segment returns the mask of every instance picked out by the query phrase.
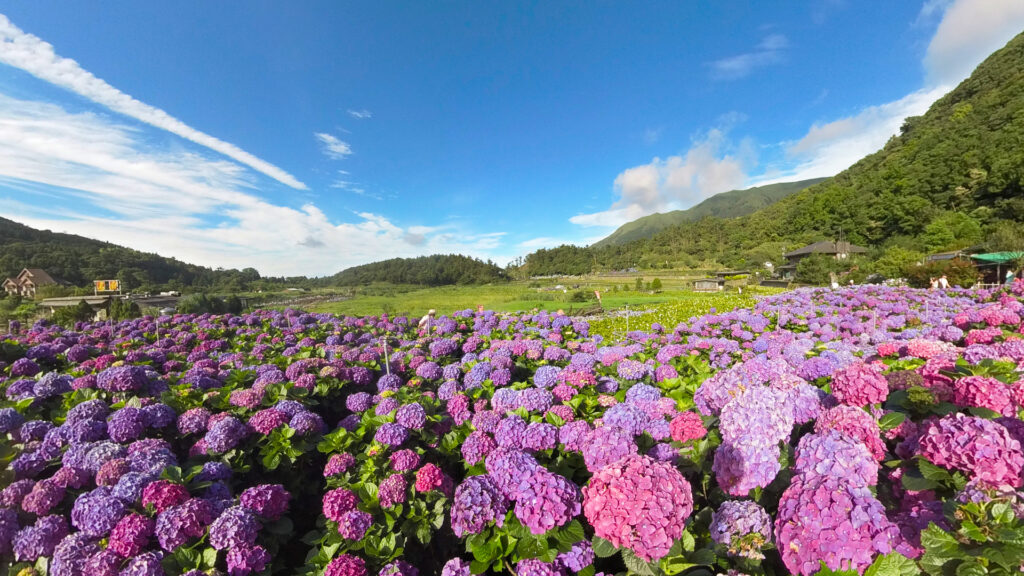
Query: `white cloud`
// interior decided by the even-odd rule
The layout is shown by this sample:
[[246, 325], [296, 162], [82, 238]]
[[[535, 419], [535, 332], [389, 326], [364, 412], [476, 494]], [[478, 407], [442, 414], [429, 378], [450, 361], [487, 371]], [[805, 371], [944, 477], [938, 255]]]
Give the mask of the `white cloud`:
[[[933, 11], [947, 5], [941, 21], [928, 47], [925, 59], [925, 65], [930, 83], [937, 84], [955, 84], [968, 77], [975, 67], [994, 51], [1000, 48], [1024, 29], [1024, 0], [956, 0], [951, 3], [946, 2], [929, 9]], [[928, 9], [933, 0], [924, 6]]]
[[[464, 253], [487, 258], [499, 247], [502, 233], [473, 234], [454, 227], [432, 228], [417, 226], [405, 228], [376, 213], [356, 213], [352, 222], [334, 222], [311, 202], [297, 208], [277, 205], [254, 194], [246, 171], [236, 164], [188, 152], [153, 147], [142, 132], [92, 113], [71, 113], [56, 105], [14, 99], [0, 94], [0, 188], [18, 193], [14, 199], [0, 200], [0, 213], [30, 226], [83, 235], [212, 267], [254, 267], [269, 275], [325, 275], [353, 265], [395, 256], [415, 256], [436, 253]], [[37, 194], [58, 194], [61, 202], [46, 197], [29, 200]]]
[[784, 35], [775, 33], [767, 36], [752, 51], [742, 54], [717, 60], [710, 63], [713, 78], [720, 80], [730, 80], [737, 79], [747, 76], [757, 68], [782, 62], [784, 58], [783, 53], [789, 45], [788, 39]]
[[762, 185], [779, 182], [794, 181], [812, 178], [832, 176], [846, 169], [864, 157], [877, 151], [899, 130], [906, 117], [924, 114], [935, 101], [949, 91], [950, 86], [940, 86], [935, 88], [920, 90], [895, 101], [866, 108], [855, 115], [820, 124], [815, 124], [800, 140], [786, 145], [787, 155], [796, 165], [756, 179], [751, 185]]
[[580, 226], [617, 226], [640, 217], [657, 212], [689, 207], [715, 194], [741, 187], [747, 179], [746, 167], [753, 163], [753, 152], [745, 142], [733, 153], [726, 152], [728, 142], [722, 129], [712, 129], [683, 155], [665, 159], [655, 158], [650, 163], [625, 170], [617, 176], [614, 183], [619, 199], [607, 210], [595, 213], [575, 215], [569, 221]]
[[317, 140], [322, 144], [324, 153], [331, 158], [336, 159], [342, 159], [353, 153], [349, 144], [330, 134], [324, 133], [314, 133]]
[[919, 14], [917, 24], [940, 15], [941, 19], [930, 43], [924, 61], [927, 79], [924, 87], [895, 101], [868, 107], [851, 116], [814, 124], [799, 141], [784, 144], [791, 165], [784, 168], [776, 167], [753, 181], [751, 185], [757, 185], [834, 175], [846, 169], [862, 158], [880, 149], [900, 128], [906, 117], [924, 114], [932, 104], [970, 74], [990, 53], [1003, 46], [1024, 28], [1024, 0], [926, 0]]
[[359, 119], [368, 119], [372, 117], [372, 112], [368, 110], [364, 109], [356, 110], [352, 109], [348, 109], [347, 113], [354, 118]]
[[204, 133], [189, 126], [162, 110], [139, 101], [83, 69], [76, 61], [58, 56], [52, 45], [33, 35], [24, 32], [0, 13], [0, 62], [22, 70], [40, 79], [58, 86], [119, 113], [144, 123], [167, 131], [224, 155], [293, 188], [307, 190], [307, 186], [285, 171], [231, 144]]

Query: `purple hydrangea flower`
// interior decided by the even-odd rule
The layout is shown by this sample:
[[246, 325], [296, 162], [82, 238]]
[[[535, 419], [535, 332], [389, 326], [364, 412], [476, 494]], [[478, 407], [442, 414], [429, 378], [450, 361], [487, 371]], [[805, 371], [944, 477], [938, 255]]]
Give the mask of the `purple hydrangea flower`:
[[521, 487], [518, 492], [514, 510], [517, 517], [533, 534], [543, 534], [556, 527], [565, 525], [581, 513], [581, 496], [578, 486], [564, 477], [550, 472], [543, 468], [538, 467], [528, 478], [526, 485]]
[[126, 513], [125, 506], [123, 502], [112, 495], [107, 488], [98, 488], [90, 492], [80, 495], [74, 503], [71, 514], [72, 525], [93, 537], [101, 537], [106, 536]]
[[386, 422], [380, 426], [376, 432], [374, 438], [375, 441], [388, 446], [399, 446], [407, 440], [409, 436], [409, 430], [404, 426], [398, 423]]
[[204, 437], [208, 451], [212, 453], [221, 453], [226, 452], [236, 447], [241, 440], [249, 433], [249, 428], [235, 417], [230, 416], [221, 419], [211, 426]]
[[467, 477], [456, 489], [451, 506], [451, 526], [457, 537], [461, 537], [466, 534], [477, 534], [481, 532], [492, 522], [501, 528], [509, 507], [509, 502], [488, 475]]
[[878, 477], [879, 465], [864, 444], [836, 430], [829, 430], [821, 434], [808, 434], [801, 438], [796, 450], [795, 472], [809, 476], [820, 475], [831, 476], [864, 485], [876, 485]]
[[757, 560], [765, 558], [760, 549], [771, 541], [771, 518], [761, 506], [751, 501], [733, 501], [725, 501], [712, 516], [712, 520], [709, 530], [713, 541], [726, 547], [730, 555], [740, 556]]
[[899, 534], [899, 529], [887, 519], [884, 508], [868, 489], [830, 476], [817, 476], [809, 478], [798, 474], [781, 497], [775, 527], [777, 547], [787, 568], [794, 573], [808, 576], [817, 573], [823, 561], [831, 570], [862, 570], [871, 564], [876, 554], [887, 554], [893, 550]]
[[224, 511], [213, 523], [210, 527], [210, 545], [214, 548], [220, 550], [241, 547], [249, 547], [255, 543], [259, 526], [258, 521], [254, 513], [241, 506], [233, 506]]
[[13, 536], [13, 549], [15, 559], [20, 562], [33, 562], [42, 556], [51, 556], [57, 546], [68, 534], [67, 522], [62, 516], [50, 515], [38, 519], [34, 525], [23, 528]]
[[588, 432], [580, 444], [586, 466], [592, 472], [597, 472], [602, 468], [630, 455], [638, 453], [638, 449], [631, 434], [621, 428], [612, 426], [604, 426]]

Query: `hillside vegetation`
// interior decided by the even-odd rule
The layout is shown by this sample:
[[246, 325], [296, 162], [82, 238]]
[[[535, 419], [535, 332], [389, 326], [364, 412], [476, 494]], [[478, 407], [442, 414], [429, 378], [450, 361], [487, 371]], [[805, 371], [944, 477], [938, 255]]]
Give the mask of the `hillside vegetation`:
[[331, 277], [331, 284], [349, 286], [365, 285], [377, 282], [387, 282], [397, 284], [412, 284], [430, 286], [476, 284], [502, 282], [506, 280], [504, 271], [492, 262], [487, 262], [461, 255], [434, 255], [414, 258], [397, 258], [349, 268]]
[[559, 248], [530, 254], [524, 262], [528, 274], [548, 274], [560, 269], [567, 273], [581, 273], [589, 260], [591, 268], [619, 269], [693, 266], [711, 261], [726, 266], [747, 266], [780, 259], [783, 252], [817, 240], [832, 239], [842, 233], [852, 242], [872, 248], [875, 256], [894, 251], [925, 253], [983, 244], [991, 250], [1021, 249], [1024, 238], [1024, 70], [1024, 35], [1020, 35], [985, 60], [967, 80], [933, 104], [925, 115], [907, 118], [901, 129], [879, 152], [869, 155], [835, 177], [809, 187], [749, 215], [736, 218], [709, 217], [673, 226], [647, 239], [586, 249]]
[[636, 240], [649, 238], [670, 227], [688, 222], [697, 221], [705, 217], [722, 218], [733, 218], [748, 215], [810, 186], [823, 182], [827, 178], [817, 178], [793, 182], [780, 183], [739, 190], [734, 190], [717, 194], [688, 209], [648, 215], [624, 224], [609, 236], [593, 244], [593, 248], [624, 244]]

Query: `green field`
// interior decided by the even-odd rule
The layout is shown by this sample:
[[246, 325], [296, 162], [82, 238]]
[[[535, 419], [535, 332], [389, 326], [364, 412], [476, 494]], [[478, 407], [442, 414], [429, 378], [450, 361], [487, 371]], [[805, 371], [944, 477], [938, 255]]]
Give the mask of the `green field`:
[[[682, 279], [673, 278], [662, 280], [667, 289], [657, 292], [622, 290], [624, 284], [635, 285], [635, 276], [616, 281], [617, 291], [612, 291], [610, 278], [602, 278], [570, 285], [571, 280], [562, 280], [565, 289], [554, 290], [557, 280], [540, 287], [535, 283], [517, 282], [504, 285], [420, 287], [377, 285], [358, 289], [353, 297], [342, 301], [317, 303], [301, 307], [310, 311], [354, 316], [377, 315], [386, 312], [393, 315], [422, 316], [429, 308], [445, 314], [482, 305], [485, 309], [503, 312], [527, 311], [536, 309], [552, 311], [563, 310], [570, 316], [582, 311], [594, 312], [597, 303], [592, 292], [596, 289], [602, 291], [603, 313], [588, 318], [593, 332], [615, 340], [623, 338], [628, 330], [647, 329], [652, 323], [657, 322], [670, 329], [680, 322], [716, 310], [720, 312], [753, 305], [758, 297], [779, 291], [751, 286], [740, 293], [734, 289], [716, 293], [699, 293], [679, 288], [684, 284]], [[583, 302], [573, 301], [574, 294], [580, 292], [589, 298]]]

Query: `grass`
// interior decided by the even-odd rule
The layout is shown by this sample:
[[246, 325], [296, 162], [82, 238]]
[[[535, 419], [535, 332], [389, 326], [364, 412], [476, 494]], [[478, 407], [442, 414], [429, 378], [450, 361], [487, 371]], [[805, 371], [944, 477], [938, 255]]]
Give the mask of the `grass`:
[[[602, 303], [607, 314], [591, 320], [591, 331], [614, 340], [622, 339], [628, 330], [647, 329], [655, 321], [670, 329], [680, 322], [713, 311], [724, 312], [735, 308], [752, 306], [758, 296], [780, 291], [757, 287], [746, 288], [742, 294], [734, 290], [715, 293], [699, 293], [678, 288], [681, 284], [663, 281], [667, 289], [654, 293], [621, 290], [622, 284], [633, 286], [633, 282], [619, 281], [619, 291], [610, 291], [611, 286], [598, 279], [591, 281], [562, 279], [566, 291], [552, 289], [556, 281], [539, 288], [536, 283], [516, 282], [504, 285], [424, 287], [381, 285], [359, 288], [352, 299], [314, 304], [304, 307], [311, 311], [355, 316], [376, 315], [386, 312], [393, 315], [422, 316], [428, 309], [436, 309], [440, 315], [483, 305], [485, 309], [506, 312], [523, 311], [535, 309], [553, 311], [561, 309], [568, 313], [595, 306], [593, 290], [602, 289]], [[573, 292], [582, 291], [590, 298], [587, 302], [571, 302]], [[567, 282], [579, 282], [578, 286], [569, 286]], [[628, 309], [629, 317], [623, 314]]]

